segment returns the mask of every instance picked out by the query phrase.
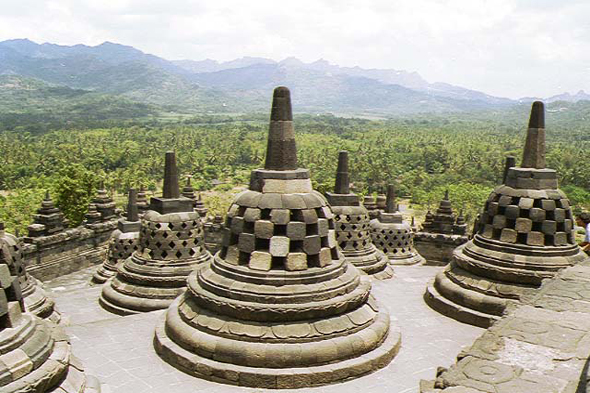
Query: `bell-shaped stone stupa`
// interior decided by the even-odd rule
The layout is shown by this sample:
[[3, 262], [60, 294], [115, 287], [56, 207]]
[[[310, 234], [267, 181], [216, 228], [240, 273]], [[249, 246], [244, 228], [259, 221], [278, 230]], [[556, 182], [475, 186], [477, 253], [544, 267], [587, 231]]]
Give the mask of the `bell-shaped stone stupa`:
[[162, 358], [176, 367], [194, 376], [230, 384], [263, 388], [291, 388], [327, 384], [357, 377], [388, 365], [400, 346], [400, 331], [390, 326], [390, 316], [380, 309], [370, 293], [370, 280], [345, 260], [337, 248], [333, 214], [324, 197], [312, 189], [308, 170], [298, 168], [289, 90], [283, 86], [274, 90], [265, 168], [252, 171], [249, 189], [238, 195], [229, 209], [226, 223], [224, 244], [211, 263], [191, 274], [188, 280], [188, 290], [172, 304], [156, 329], [155, 348]]
[[455, 249], [451, 263], [446, 269], [438, 274], [425, 293], [425, 300], [434, 309], [457, 320], [479, 326], [486, 327], [499, 318], [510, 303], [518, 303], [521, 297], [532, 294], [540, 286], [543, 279], [553, 277], [558, 270], [589, 259], [576, 243], [573, 230], [573, 218], [569, 200], [558, 187], [556, 171], [545, 167], [545, 135], [543, 102], [535, 102], [532, 108], [521, 167], [514, 167], [513, 163], [508, 163], [504, 184], [497, 187], [490, 195], [482, 213], [473, 239]]

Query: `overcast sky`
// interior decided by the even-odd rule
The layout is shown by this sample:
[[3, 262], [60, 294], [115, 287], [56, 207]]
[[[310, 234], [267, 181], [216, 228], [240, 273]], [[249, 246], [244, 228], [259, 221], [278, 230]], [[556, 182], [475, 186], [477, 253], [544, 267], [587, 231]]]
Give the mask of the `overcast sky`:
[[322, 58], [339, 65], [369, 68], [391, 68], [417, 72], [429, 82], [446, 82], [506, 97], [538, 96], [545, 97], [567, 91], [590, 90], [590, 0], [402, 0], [154, 0], [1, 0], [0, 39], [27, 38], [39, 43], [78, 44], [95, 45], [107, 41], [125, 44], [168, 59], [212, 59], [224, 61], [244, 56], [260, 56], [278, 60], [291, 56], [310, 62]]

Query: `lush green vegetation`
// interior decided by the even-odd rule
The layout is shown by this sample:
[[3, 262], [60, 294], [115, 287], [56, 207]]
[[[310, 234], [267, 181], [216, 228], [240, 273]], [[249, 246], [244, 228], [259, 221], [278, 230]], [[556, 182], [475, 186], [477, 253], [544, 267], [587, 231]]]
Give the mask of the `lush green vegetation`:
[[[226, 115], [222, 117], [209, 116], [104, 128], [64, 129], [35, 134], [21, 130], [0, 132], [0, 188], [7, 191], [0, 199], [0, 216], [11, 230], [18, 228], [22, 233], [39, 204], [45, 189], [51, 190], [56, 201], [74, 224], [80, 222], [92, 190], [102, 178], [110, 192], [122, 194], [130, 187], [144, 186], [153, 191], [159, 188], [165, 150], [176, 150], [181, 175], [193, 175], [193, 185], [200, 190], [218, 190], [209, 198], [214, 211], [222, 211], [227, 203], [226, 193], [234, 186], [247, 184], [250, 170], [262, 164], [266, 145], [267, 123], [265, 114], [231, 118]], [[333, 186], [338, 151], [344, 149], [350, 152], [350, 167], [355, 191], [362, 194], [382, 192], [389, 182], [395, 183], [401, 195], [412, 196], [412, 203], [420, 210], [435, 208], [445, 189], [449, 189], [451, 198], [472, 220], [490, 191], [500, 181], [505, 157], [511, 154], [520, 159], [526, 128], [527, 108], [519, 107], [502, 115], [486, 113], [449, 116], [420, 116], [410, 119], [396, 119], [377, 121], [321, 116], [300, 115], [295, 118], [300, 165], [310, 169], [315, 186], [321, 191], [330, 190]], [[547, 116], [548, 166], [559, 171], [561, 184], [578, 208], [590, 208], [590, 177], [587, 173], [586, 158], [590, 149], [590, 128], [575, 115], [556, 112]], [[216, 179], [224, 183], [215, 187]]]

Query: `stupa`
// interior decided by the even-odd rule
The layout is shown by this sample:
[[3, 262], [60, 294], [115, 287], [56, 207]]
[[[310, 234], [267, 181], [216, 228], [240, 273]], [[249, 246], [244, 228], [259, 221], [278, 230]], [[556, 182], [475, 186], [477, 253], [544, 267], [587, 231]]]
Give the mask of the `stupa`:
[[141, 219], [141, 226], [139, 238], [140, 248], [118, 267], [117, 274], [104, 285], [100, 299], [101, 305], [109, 311], [120, 314], [131, 314], [151, 311], [168, 307], [174, 299], [185, 291], [187, 278], [190, 273], [212, 258], [204, 246], [203, 226], [198, 214], [193, 210], [193, 201], [180, 196], [175, 152], [166, 152], [164, 184], [162, 197], [151, 197], [150, 208]]
[[18, 238], [11, 234], [5, 232], [3, 223], [0, 223], [0, 262], [13, 267], [13, 272], [18, 276], [20, 289], [24, 300], [25, 310], [41, 318], [43, 318], [55, 323], [59, 323], [62, 318], [56, 309], [54, 300], [49, 297], [42, 288], [40, 282], [27, 273], [22, 256], [22, 243]]
[[393, 185], [389, 185], [387, 189], [386, 204], [384, 211], [380, 211], [378, 218], [371, 220], [370, 225], [373, 244], [388, 257], [391, 264], [398, 265], [411, 265], [425, 262], [423, 257], [415, 250], [413, 242], [414, 233], [408, 223], [404, 221], [402, 216], [395, 201], [395, 191]]
[[455, 249], [451, 263], [444, 271], [440, 272], [426, 290], [425, 300], [434, 309], [457, 320], [486, 328], [501, 316], [509, 304], [517, 304], [522, 297], [533, 294], [544, 279], [553, 277], [559, 269], [590, 259], [575, 242], [573, 230], [573, 219], [570, 203], [565, 194], [558, 187], [556, 170], [545, 169], [545, 135], [543, 102], [533, 103], [521, 167], [508, 167], [505, 184], [497, 187], [490, 195], [480, 216], [478, 231], [471, 240]]
[[24, 313], [25, 303], [20, 285], [23, 268], [20, 260], [7, 258], [4, 250], [7, 246], [4, 234], [2, 244], [4, 258], [0, 263], [0, 391], [4, 393], [43, 392], [82, 393], [100, 393], [100, 386], [96, 379], [86, 376], [80, 362], [71, 354], [71, 346], [66, 335], [58, 325], [38, 318], [31, 313]]
[[149, 210], [149, 202], [146, 195], [146, 191], [143, 185], [141, 185], [137, 194], [137, 204], [138, 210], [140, 217], [148, 210]]
[[443, 265], [449, 263], [452, 258], [453, 252], [456, 247], [468, 241], [467, 230], [467, 225], [461, 212], [458, 216], [454, 214], [447, 190], [435, 213], [428, 212], [420, 230], [414, 234], [414, 244], [419, 253], [425, 258], [428, 264], [437, 265]]
[[139, 233], [141, 226], [139, 219], [137, 205], [136, 201], [137, 193], [135, 189], [129, 189], [128, 198], [128, 202], [126, 218], [119, 219], [117, 223], [117, 229], [112, 233], [105, 261], [99, 268], [93, 276], [92, 281], [96, 283], [103, 283], [116, 274], [119, 264], [125, 261], [134, 252], [139, 249]]
[[49, 191], [46, 191], [45, 197], [42, 202], [41, 206], [33, 217], [33, 224], [28, 226], [28, 237], [35, 238], [33, 237], [48, 236], [61, 232], [68, 227], [68, 221], [64, 216], [60, 209], [56, 207], [50, 196]]
[[252, 171], [249, 189], [238, 195], [228, 210], [223, 248], [215, 255], [213, 262], [189, 275], [187, 292], [174, 301], [156, 329], [155, 347], [161, 357], [174, 366], [194, 376], [230, 384], [262, 388], [292, 388], [328, 384], [357, 377], [387, 365], [398, 351], [400, 343], [399, 329], [390, 326], [390, 316], [380, 309], [370, 293], [370, 279], [346, 261], [337, 247], [333, 214], [324, 197], [312, 189], [309, 170], [298, 168], [289, 90], [283, 86], [274, 90], [265, 168]]
[[379, 211], [377, 207], [376, 198], [371, 195], [367, 195], [363, 197], [363, 205], [367, 210], [370, 218], [373, 219], [378, 217], [379, 213]]
[[368, 212], [360, 203], [359, 197], [350, 191], [348, 164], [348, 152], [340, 151], [338, 159], [338, 165], [334, 193], [326, 193], [327, 199], [331, 206], [334, 214], [334, 221], [336, 232], [336, 240], [346, 259], [360, 270], [379, 279], [385, 279], [393, 277], [393, 271], [386, 256], [376, 248], [371, 239], [370, 228], [370, 221]]
[[104, 186], [104, 181], [101, 181], [100, 186], [97, 192], [97, 195], [93, 198], [91, 203], [95, 206], [98, 213], [100, 213], [100, 221], [107, 221], [115, 218], [115, 203], [108, 193]]

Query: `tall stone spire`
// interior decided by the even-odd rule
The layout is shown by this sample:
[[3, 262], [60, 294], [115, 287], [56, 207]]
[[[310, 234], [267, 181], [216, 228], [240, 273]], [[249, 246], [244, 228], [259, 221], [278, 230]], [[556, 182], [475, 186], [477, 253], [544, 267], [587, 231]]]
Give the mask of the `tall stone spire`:
[[349, 194], [350, 192], [349, 176], [348, 163], [348, 151], [340, 151], [338, 158], [338, 165], [337, 169], [335, 187], [334, 192], [337, 194]]
[[137, 198], [137, 193], [136, 189], [132, 188], [130, 189], [129, 190], [128, 200], [127, 213], [127, 221], [133, 222], [138, 221], [139, 221], [138, 215]]
[[386, 203], [385, 213], [395, 213], [397, 210], [396, 199], [395, 190], [394, 186], [390, 184], [387, 188]]
[[523, 168], [528, 168], [545, 169], [545, 132], [544, 109], [544, 104], [540, 101], [535, 101], [532, 106], [526, 140], [523, 154], [523, 158], [521, 166]]
[[514, 156], [507, 156], [505, 161], [505, 165], [504, 170], [502, 184], [505, 184], [507, 179], [508, 171], [511, 168], [516, 166], [516, 160]]
[[289, 88], [283, 87], [277, 87], [274, 91], [270, 121], [266, 159], [264, 169], [281, 171], [297, 169], [298, 164], [294, 132], [290, 94]]
[[165, 161], [164, 186], [163, 184], [163, 198], [167, 198], [171, 199], [180, 197], [180, 192], [178, 178], [178, 172], [176, 162], [175, 152], [171, 151], [166, 152]]

